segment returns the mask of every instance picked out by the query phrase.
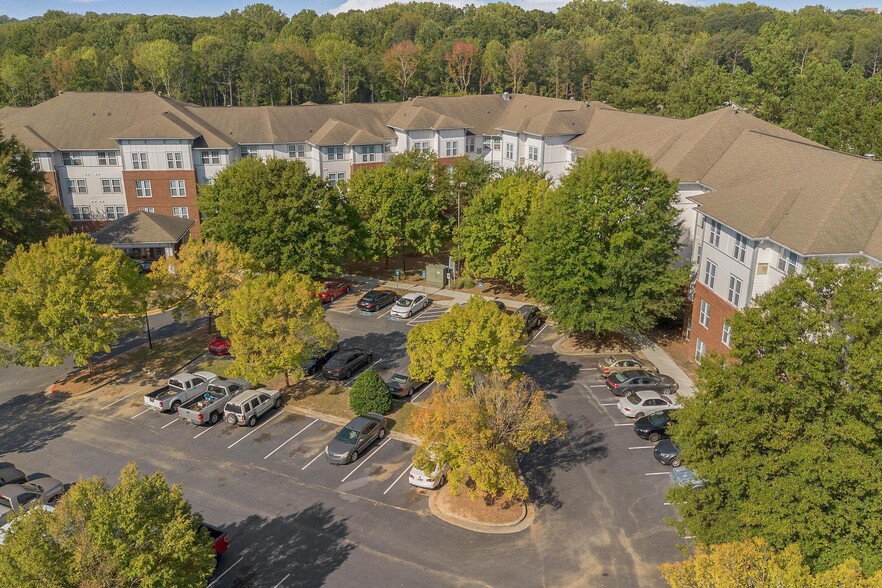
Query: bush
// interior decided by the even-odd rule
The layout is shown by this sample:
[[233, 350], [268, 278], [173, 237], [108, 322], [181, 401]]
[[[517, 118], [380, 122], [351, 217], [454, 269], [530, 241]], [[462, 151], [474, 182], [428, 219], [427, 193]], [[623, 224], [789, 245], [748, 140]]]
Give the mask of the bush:
[[469, 289], [474, 287], [475, 285], [474, 281], [470, 278], [466, 276], [463, 276], [454, 280], [449, 283], [449, 287], [456, 290], [463, 289]]
[[385, 414], [391, 410], [392, 404], [391, 397], [387, 386], [380, 376], [374, 370], [367, 370], [356, 378], [351, 389], [349, 399], [350, 407], [356, 414], [361, 415], [370, 412]]

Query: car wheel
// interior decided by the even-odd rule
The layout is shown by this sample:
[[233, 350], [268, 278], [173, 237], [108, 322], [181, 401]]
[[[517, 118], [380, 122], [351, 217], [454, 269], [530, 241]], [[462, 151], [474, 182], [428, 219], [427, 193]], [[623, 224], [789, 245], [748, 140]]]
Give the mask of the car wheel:
[[256, 416], [252, 416], [248, 419], [247, 424], [250, 427], [254, 427], [256, 423], [257, 419]]
[[212, 412], [209, 418], [209, 422], [213, 425], [217, 423], [219, 419], [219, 414], [216, 412]]
[[638, 412], [635, 416], [636, 420], [637, 419], [641, 418], [645, 416], [645, 413], [641, 412]]
[[651, 442], [655, 443], [659, 441], [661, 437], [659, 433], [651, 433], [648, 439]]
[[329, 304], [334, 302], [335, 301], [335, 297], [333, 295], [331, 296], [330, 296], [329, 300]]
[[358, 457], [358, 453], [357, 451], [353, 451], [350, 457], [349, 463], [352, 463], [356, 461]]
[[666, 389], [662, 390], [662, 393], [666, 395], [670, 395], [672, 392], [671, 388], [664, 388]]
[[231, 424], [237, 424], [237, 417], [233, 414], [231, 414], [226, 417], [227, 422]]
[[381, 428], [378, 434], [378, 439], [383, 439], [386, 433], [386, 432], [384, 428]]
[[682, 463], [682, 460], [678, 458], [674, 458], [671, 462], [671, 464], [669, 464], [673, 467], [680, 467]]
[[170, 409], [172, 413], [176, 413], [182, 402], [178, 401], [174, 401], [176, 402], [173, 402]]
[[277, 409], [281, 408], [282, 404], [282, 399], [280, 395], [275, 401], [274, 403], [274, 407]]
[[372, 354], [369, 354], [367, 358], [367, 364], [370, 364], [372, 361]]
[[351, 370], [347, 370], [345, 373], [345, 378], [348, 379], [351, 377]]
[[407, 397], [411, 397], [413, 394], [414, 389], [413, 388], [409, 388], [406, 395]]

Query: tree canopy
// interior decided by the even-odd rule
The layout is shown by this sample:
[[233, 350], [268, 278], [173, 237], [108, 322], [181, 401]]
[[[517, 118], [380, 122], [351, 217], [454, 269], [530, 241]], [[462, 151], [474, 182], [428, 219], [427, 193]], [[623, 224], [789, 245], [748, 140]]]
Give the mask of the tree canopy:
[[178, 485], [170, 486], [162, 474], [142, 476], [134, 463], [130, 463], [121, 472], [118, 486], [109, 487], [103, 479], [95, 478], [80, 481], [66, 493], [53, 511], [35, 511], [13, 518], [12, 527], [0, 549], [0, 588], [24, 588], [138, 585], [147, 588], [177, 587], [203, 587], [214, 570], [215, 558], [211, 539], [205, 531], [200, 531], [201, 517], [193, 514]]
[[673, 206], [678, 184], [653, 168], [649, 158], [636, 152], [628, 153], [614, 150], [607, 152], [599, 151], [577, 162], [555, 191], [535, 207], [528, 220], [522, 266], [527, 290], [534, 298], [550, 306], [550, 311], [559, 326], [566, 330], [599, 333], [650, 329], [659, 317], [672, 316], [680, 309], [690, 275], [688, 266], [677, 267], [680, 231], [676, 223], [677, 211]]
[[350, 390], [349, 397], [350, 408], [359, 416], [369, 412], [384, 414], [388, 413], [392, 407], [392, 403], [389, 389], [383, 379], [372, 368], [363, 372], [355, 379]]
[[731, 352], [729, 358], [707, 357], [698, 372], [698, 393], [686, 402], [670, 432], [688, 466], [706, 481], [704, 489], [672, 488], [669, 499], [678, 506], [683, 528], [704, 542], [719, 543], [757, 536], [779, 550], [796, 543], [813, 570], [826, 570], [855, 557], [868, 573], [882, 569], [882, 536], [877, 532], [882, 513], [879, 440], [882, 436], [882, 395], [878, 375], [882, 353], [882, 296], [882, 268], [871, 269], [856, 262], [842, 268], [810, 262], [802, 274], [790, 276], [731, 319]]
[[0, 361], [35, 367], [42, 365], [61, 365], [67, 356], [72, 355], [77, 366], [87, 365], [94, 354], [106, 352], [123, 336], [142, 328], [148, 287], [136, 264], [117, 249], [98, 245], [88, 235], [77, 234], [50, 238], [46, 242], [32, 245], [27, 249], [20, 245], [0, 274]]
[[202, 234], [204, 238], [228, 243], [251, 255], [260, 268], [276, 272], [293, 271], [319, 277], [340, 271], [342, 259], [352, 250], [355, 234], [353, 215], [337, 189], [311, 173], [302, 162], [278, 159], [243, 158], [221, 171], [212, 185], [202, 186], [198, 198], [198, 206], [203, 215]]

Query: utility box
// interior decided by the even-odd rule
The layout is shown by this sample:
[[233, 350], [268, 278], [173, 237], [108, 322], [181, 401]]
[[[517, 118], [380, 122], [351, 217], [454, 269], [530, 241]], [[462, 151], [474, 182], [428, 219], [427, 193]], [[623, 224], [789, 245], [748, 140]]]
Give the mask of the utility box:
[[426, 284], [442, 288], [447, 286], [448, 268], [445, 264], [427, 264], [425, 275]]

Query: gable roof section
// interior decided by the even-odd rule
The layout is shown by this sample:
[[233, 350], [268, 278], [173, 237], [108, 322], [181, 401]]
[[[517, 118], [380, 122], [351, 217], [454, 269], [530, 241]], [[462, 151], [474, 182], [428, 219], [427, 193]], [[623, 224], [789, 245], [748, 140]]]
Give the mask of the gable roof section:
[[16, 135], [20, 141], [26, 145], [32, 152], [52, 152], [57, 149], [52, 145], [43, 137], [29, 125], [25, 125], [19, 129]]
[[172, 113], [166, 111], [135, 124], [117, 135], [114, 139], [171, 139], [194, 140], [202, 134]]
[[334, 119], [328, 119], [308, 140], [311, 144], [319, 146], [338, 145], [357, 145], [380, 144], [384, 142], [382, 138], [357, 128], [347, 123]]
[[110, 223], [95, 233], [94, 237], [99, 244], [110, 245], [124, 245], [167, 244], [176, 243], [186, 235], [196, 221], [141, 211], [137, 211]]

